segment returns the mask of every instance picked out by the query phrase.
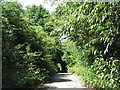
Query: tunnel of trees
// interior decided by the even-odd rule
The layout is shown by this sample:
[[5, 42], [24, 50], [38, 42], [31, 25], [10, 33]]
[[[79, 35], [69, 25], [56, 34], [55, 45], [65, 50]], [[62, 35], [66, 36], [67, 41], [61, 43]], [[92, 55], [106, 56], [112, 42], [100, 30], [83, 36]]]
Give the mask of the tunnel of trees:
[[[84, 81], [87, 87], [98, 87], [106, 89], [120, 89], [120, 1], [111, 3], [109, 2], [98, 3], [96, 2], [68, 2], [60, 3], [54, 12], [51, 13], [41, 5], [37, 6], [36, 5], [28, 6], [24, 10], [20, 3], [16, 2], [10, 2], [0, 1], [2, 9], [2, 69], [2, 88], [21, 88], [28, 87], [32, 88], [43, 84], [47, 82], [52, 75], [58, 72], [67, 72], [75, 74], [81, 77]], [[61, 40], [64, 35], [66, 38]]]

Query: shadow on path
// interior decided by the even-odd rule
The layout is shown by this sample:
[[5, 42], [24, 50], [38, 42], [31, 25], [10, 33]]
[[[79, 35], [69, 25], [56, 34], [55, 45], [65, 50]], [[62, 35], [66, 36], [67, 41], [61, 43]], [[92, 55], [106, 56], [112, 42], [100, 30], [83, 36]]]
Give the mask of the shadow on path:
[[56, 80], [52, 81], [54, 82], [67, 82], [72, 80], [69, 79], [58, 79]]
[[69, 73], [56, 73], [53, 77], [50, 82], [43, 85], [44, 86], [40, 86], [37, 88], [41, 88], [37, 90], [43, 90], [41, 89], [45, 90], [48, 90], [58, 88], [85, 88], [85, 87], [81, 80], [78, 80], [80, 79], [75, 76]]
[[54, 75], [50, 82], [50, 83], [57, 82], [64, 82], [73, 81], [70, 79], [65, 78], [67, 77], [72, 74], [66, 73], [58, 73]]

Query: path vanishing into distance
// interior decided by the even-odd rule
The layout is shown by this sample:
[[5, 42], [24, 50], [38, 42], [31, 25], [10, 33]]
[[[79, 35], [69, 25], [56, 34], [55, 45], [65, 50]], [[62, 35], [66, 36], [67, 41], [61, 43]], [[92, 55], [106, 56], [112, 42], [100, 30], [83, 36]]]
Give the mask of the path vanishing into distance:
[[55, 74], [49, 83], [42, 85], [44, 86], [40, 86], [37, 88], [86, 88], [84, 82], [81, 80], [76, 76], [69, 73], [59, 73]]

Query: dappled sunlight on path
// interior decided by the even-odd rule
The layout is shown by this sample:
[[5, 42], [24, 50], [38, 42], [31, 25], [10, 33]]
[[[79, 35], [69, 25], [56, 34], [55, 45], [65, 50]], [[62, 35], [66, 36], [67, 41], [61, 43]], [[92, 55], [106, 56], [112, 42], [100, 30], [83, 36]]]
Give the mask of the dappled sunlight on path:
[[50, 82], [50, 83], [45, 84], [42, 86], [37, 87], [39, 88], [86, 88], [83, 82], [84, 81], [79, 80], [79, 78], [78, 77], [73, 75], [69, 73], [59, 73], [55, 74]]

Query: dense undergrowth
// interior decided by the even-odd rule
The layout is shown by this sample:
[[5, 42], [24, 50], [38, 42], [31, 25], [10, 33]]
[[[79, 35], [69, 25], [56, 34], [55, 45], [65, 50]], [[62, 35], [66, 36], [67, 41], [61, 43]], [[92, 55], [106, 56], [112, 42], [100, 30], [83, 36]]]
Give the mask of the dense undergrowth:
[[3, 22], [2, 28], [3, 32], [2, 33], [3, 42], [2, 43], [2, 66], [3, 64], [2, 70], [3, 68], [2, 77], [2, 83], [3, 81], [2, 87], [5, 88], [23, 88], [25, 87], [30, 88], [34, 88], [38, 85], [45, 83], [49, 78], [53, 74], [58, 71], [57, 61], [61, 59], [60, 51], [59, 49], [61, 46], [59, 40], [59, 36], [57, 32], [53, 29], [55, 29], [55, 24], [52, 19], [51, 15], [49, 13], [42, 5], [38, 6], [32, 5], [34, 6], [28, 6], [26, 10], [22, 9], [22, 7], [19, 3], [15, 2], [1, 2], [2, 8], [2, 24]]
[[109, 2], [104, 3], [86, 2], [77, 3], [73, 2], [67, 2], [58, 6], [56, 13], [56, 17], [60, 17], [59, 21], [63, 27], [62, 28], [64, 35], [66, 35], [67, 39], [63, 42], [64, 52], [63, 60], [67, 62], [68, 71], [72, 73], [74, 73], [82, 77], [88, 87], [95, 87], [107, 89], [112, 89], [119, 90], [120, 88], [120, 37], [120, 25], [119, 27], [120, 21], [120, 2], [109, 3]]
[[86, 86], [92, 88], [90, 87], [97, 88], [103, 88], [109, 90], [113, 89], [118, 90], [119, 90], [119, 70], [118, 72], [119, 68], [119, 63], [117, 62], [107, 61], [109, 60], [104, 61], [103, 58], [97, 59], [93, 63], [92, 65], [88, 65], [90, 64], [85, 60], [86, 58], [84, 54], [79, 51], [81, 50], [77, 48], [74, 42], [67, 40], [63, 42], [64, 50], [63, 48], [64, 52], [64, 57], [63, 55], [62, 59], [67, 62], [68, 73], [69, 72], [73, 74], [77, 74], [76, 75], [80, 76], [80, 78], [82, 78], [86, 85]]
[[[66, 2], [59, 4], [55, 11], [51, 14], [41, 5], [37, 6], [33, 5], [34, 6], [28, 6], [26, 10], [22, 9], [22, 7], [19, 3], [15, 2], [2, 2], [2, 20], [3, 26], [2, 24], [3, 34], [2, 36], [3, 40], [2, 45], [3, 73], [3, 88], [29, 87], [35, 86], [45, 83], [50, 76], [59, 70], [59, 68], [65, 69], [65, 61], [67, 64], [68, 72], [79, 75], [85, 82], [87, 87], [91, 87], [108, 89], [112, 89], [119, 90], [120, 88], [120, 29], [120, 2], [112, 2], [114, 3], [106, 2], [101, 3], [91, 2]], [[67, 39], [63, 39], [63, 37]], [[60, 65], [60, 63], [64, 63]]]

